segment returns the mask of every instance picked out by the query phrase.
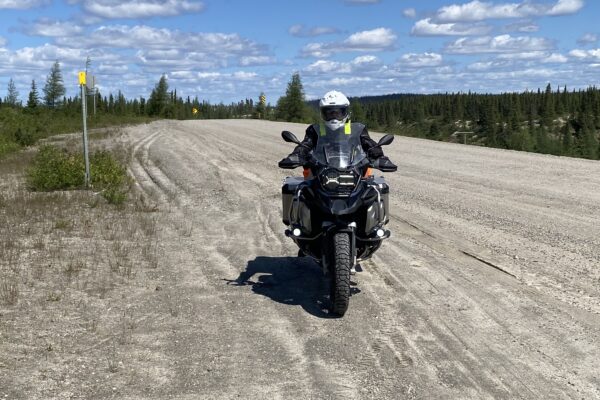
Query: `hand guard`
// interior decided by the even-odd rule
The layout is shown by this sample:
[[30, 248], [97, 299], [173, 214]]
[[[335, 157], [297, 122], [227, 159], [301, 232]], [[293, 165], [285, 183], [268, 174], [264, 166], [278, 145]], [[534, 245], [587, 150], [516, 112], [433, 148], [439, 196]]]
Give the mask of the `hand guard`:
[[390, 161], [388, 157], [385, 156], [381, 156], [374, 161], [372, 162], [373, 168], [379, 169], [380, 171], [385, 172], [393, 172], [397, 171], [397, 166]]
[[279, 168], [288, 169], [293, 169], [297, 167], [302, 166], [306, 161], [304, 157], [298, 154], [291, 153], [288, 157], [287, 157], [281, 160], [278, 164]]

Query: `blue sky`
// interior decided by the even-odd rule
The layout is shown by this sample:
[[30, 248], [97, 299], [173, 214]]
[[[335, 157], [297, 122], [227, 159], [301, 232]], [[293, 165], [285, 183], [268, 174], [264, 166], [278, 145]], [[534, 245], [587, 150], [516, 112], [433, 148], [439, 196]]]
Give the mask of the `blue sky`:
[[549, 83], [574, 88], [600, 85], [600, 2], [589, 0], [526, 0], [499, 1], [323, 0], [283, 1], [270, 0], [128, 0], [0, 0], [0, 96], [5, 97], [8, 80], [13, 78], [24, 101], [33, 78], [41, 89], [54, 60], [60, 61], [69, 96], [77, 92], [77, 71], [84, 68], [87, 55], [92, 59], [92, 71], [103, 94], [120, 90], [128, 97], [148, 96], [161, 74], [166, 74], [171, 88], [176, 88], [180, 94], [216, 103], [256, 97], [264, 90], [270, 103], [275, 103], [294, 72], [300, 72], [309, 100], [333, 89], [355, 96], [395, 93], [433, 93], [451, 91], [499, 92], [543, 88]]

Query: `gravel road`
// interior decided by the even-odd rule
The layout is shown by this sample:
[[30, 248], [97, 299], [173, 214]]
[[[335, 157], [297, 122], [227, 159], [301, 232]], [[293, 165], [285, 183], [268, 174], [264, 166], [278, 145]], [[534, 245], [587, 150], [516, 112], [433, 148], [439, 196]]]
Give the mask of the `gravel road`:
[[290, 172], [278, 169], [276, 163], [294, 147], [279, 137], [284, 128], [303, 137], [305, 125], [247, 120], [219, 120], [211, 121], [160, 121], [126, 130], [135, 147], [131, 171], [143, 191], [158, 200], [160, 212], [168, 217], [159, 233], [170, 267], [155, 301], [175, 304], [175, 318], [150, 324], [142, 340], [147, 348], [129, 355], [132, 364], [144, 366], [139, 379], [148, 383], [146, 388], [133, 385], [121, 398], [229, 398], [518, 399], [600, 399], [600, 162], [539, 155], [398, 137], [384, 151], [398, 166], [398, 172], [386, 175], [391, 187], [391, 237], [353, 279], [355, 291], [345, 318], [331, 319], [324, 311], [328, 289], [319, 267], [308, 259], [295, 257], [298, 248], [282, 232], [280, 182]]

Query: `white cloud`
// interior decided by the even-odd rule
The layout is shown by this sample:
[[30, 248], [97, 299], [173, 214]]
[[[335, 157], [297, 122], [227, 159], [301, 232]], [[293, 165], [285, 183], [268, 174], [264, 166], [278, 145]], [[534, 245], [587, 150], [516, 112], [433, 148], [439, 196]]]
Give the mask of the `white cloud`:
[[333, 48], [332, 48], [331, 44], [315, 43], [309, 43], [302, 48], [301, 53], [302, 57], [326, 58], [331, 56], [334, 52]]
[[383, 65], [380, 59], [375, 56], [371, 55], [367, 55], [363, 56], [360, 56], [351, 61], [351, 64], [354, 71], [377, 70]]
[[[108, 26], [101, 26], [86, 36], [79, 39], [75, 45], [88, 48], [109, 48], [142, 49], [146, 50], [159, 49], [173, 50], [177, 49], [184, 50], [188, 53], [202, 54], [206, 57], [224, 59], [234, 56], [258, 56], [263, 55], [264, 47], [252, 41], [242, 38], [236, 34], [212, 33], [191, 33], [163, 28], [156, 28], [144, 25], [131, 26], [123, 25], [112, 25]], [[73, 40], [65, 38], [57, 38], [56, 42], [60, 45], [67, 46], [73, 46]]]
[[526, 37], [524, 36], [514, 37], [507, 34], [493, 37], [488, 36], [476, 38], [461, 38], [445, 46], [444, 51], [450, 54], [472, 54], [495, 53], [518, 53], [536, 51], [550, 50], [554, 48], [554, 42], [546, 38]]
[[325, 58], [330, 56], [335, 53], [358, 51], [382, 51], [392, 49], [397, 37], [392, 30], [385, 28], [378, 28], [371, 30], [358, 32], [351, 35], [342, 42], [322, 43], [309, 43], [302, 49], [301, 54], [306, 57]]
[[305, 72], [312, 74], [318, 74], [341, 73], [349, 73], [351, 70], [349, 65], [334, 61], [324, 60], [318, 60], [305, 68]]
[[342, 43], [349, 48], [358, 50], [373, 49], [383, 49], [391, 47], [394, 43], [397, 37], [389, 28], [379, 28], [368, 31], [357, 32], [353, 34]]
[[594, 44], [598, 42], [599, 38], [597, 34], [591, 33], [584, 33], [577, 41], [578, 45], [583, 45]]
[[479, 61], [481, 62], [477, 62], [467, 65], [467, 70], [476, 72], [483, 71], [487, 71], [497, 66], [497, 63], [496, 63], [492, 61]]
[[402, 15], [407, 18], [413, 19], [416, 18], [417, 13], [415, 9], [413, 8], [407, 8], [402, 11]]
[[546, 15], [556, 16], [572, 14], [578, 12], [584, 5], [584, 0], [559, 0], [547, 13]]
[[292, 36], [299, 37], [313, 37], [330, 34], [339, 33], [338, 29], [331, 27], [318, 27], [308, 28], [301, 24], [297, 24], [290, 27], [288, 31]]
[[430, 67], [436, 67], [441, 65], [443, 61], [442, 55], [435, 53], [409, 53], [401, 56], [398, 62], [400, 66], [407, 67], [417, 68]]
[[1, 47], [5, 46], [7, 42], [6, 39], [1, 36], [0, 37], [0, 47]]
[[543, 63], [565, 63], [569, 60], [568, 59], [567, 57], [561, 54], [557, 53], [553, 53], [540, 61]]
[[539, 26], [535, 23], [531, 21], [521, 21], [519, 22], [513, 23], [506, 26], [502, 29], [506, 32], [512, 32], [531, 33], [539, 31]]
[[48, 4], [49, 4], [50, 0], [0, 0], [0, 9], [29, 9], [42, 6]]
[[346, 86], [359, 83], [364, 83], [371, 82], [373, 78], [367, 77], [342, 77], [344, 78], [337, 77], [339, 78], [334, 78], [329, 81], [330, 86]]
[[468, 3], [457, 5], [457, 4], [441, 7], [436, 14], [436, 20], [442, 22], [453, 22], [480, 21], [490, 19], [523, 18], [545, 16], [554, 16], [572, 14], [577, 12], [582, 8], [584, 4], [583, 0], [559, 0], [553, 4], [548, 4], [536, 3], [529, 1], [525, 1], [518, 3], [505, 3], [495, 4], [491, 2], [483, 2], [475, 0]]
[[274, 64], [276, 63], [276, 59], [274, 57], [268, 56], [242, 56], [244, 57], [240, 57], [239, 64], [241, 66], [254, 66]]
[[53, 20], [46, 18], [41, 18], [30, 25], [24, 28], [24, 32], [28, 35], [35, 36], [58, 37], [64, 36], [65, 37], [73, 36], [83, 32], [83, 28], [79, 26], [71, 21], [63, 21]]
[[182, 0], [130, 0], [126, 1], [112, 0], [83, 0], [83, 9], [87, 12], [103, 18], [144, 18], [173, 16], [188, 13], [196, 13], [200, 12], [205, 8], [202, 2]]
[[576, 49], [569, 52], [569, 55], [581, 61], [588, 62], [600, 62], [600, 48], [597, 49], [587, 50]]
[[492, 30], [492, 27], [488, 25], [480, 23], [471, 24], [459, 23], [444, 23], [440, 24], [433, 22], [430, 17], [416, 22], [411, 31], [411, 35], [418, 36], [453, 36], [486, 35]]
[[234, 79], [242, 81], [254, 80], [258, 76], [257, 74], [253, 72], [238, 71], [236, 72], [235, 72], [231, 75]]
[[354, 74], [359, 72], [363, 73], [377, 71], [381, 68], [382, 62], [377, 57], [370, 55], [355, 57], [351, 62], [342, 62], [327, 60], [319, 60], [307, 66], [303, 71], [305, 73], [309, 75], [324, 75], [337, 76], [337, 74]]
[[129, 66], [127, 65], [122, 65], [108, 64], [102, 63], [95, 69], [99, 74], [106, 75], [122, 75], [128, 72], [129, 72]]
[[524, 61], [528, 61], [544, 63], [564, 63], [568, 61], [567, 57], [559, 53], [552, 53], [544, 51], [528, 51], [530, 52], [513, 53], [509, 53], [499, 54], [497, 58], [503, 60]]

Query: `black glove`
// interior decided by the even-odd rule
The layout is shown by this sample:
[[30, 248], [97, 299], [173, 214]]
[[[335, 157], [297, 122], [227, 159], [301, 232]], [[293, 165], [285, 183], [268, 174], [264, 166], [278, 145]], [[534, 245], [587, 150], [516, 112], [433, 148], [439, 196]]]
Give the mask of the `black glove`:
[[292, 153], [287, 157], [281, 160], [278, 164], [279, 167], [285, 169], [293, 169], [306, 163], [305, 157], [299, 154]]
[[368, 157], [372, 160], [376, 160], [381, 157], [383, 156], [383, 152], [381, 148], [382, 147], [371, 147], [367, 152]]
[[378, 158], [373, 162], [373, 167], [382, 171], [383, 172], [394, 172], [397, 170], [397, 166], [390, 161], [388, 157], [384, 156], [382, 156]]

